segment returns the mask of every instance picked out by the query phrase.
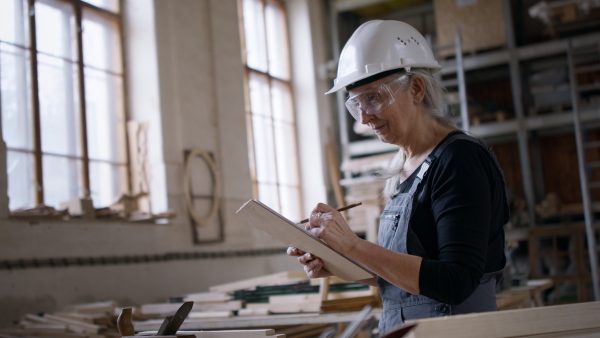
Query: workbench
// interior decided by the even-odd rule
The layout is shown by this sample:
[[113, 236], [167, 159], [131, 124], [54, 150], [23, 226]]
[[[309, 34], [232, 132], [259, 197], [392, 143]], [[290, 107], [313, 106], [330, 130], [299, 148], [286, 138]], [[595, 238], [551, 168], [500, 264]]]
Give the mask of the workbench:
[[541, 295], [542, 292], [550, 288], [554, 285], [552, 279], [541, 279], [537, 280], [529, 280], [525, 285], [513, 287], [509, 289], [496, 294], [497, 302], [497, 306], [499, 310], [507, 310], [532, 307], [539, 307], [544, 306]]

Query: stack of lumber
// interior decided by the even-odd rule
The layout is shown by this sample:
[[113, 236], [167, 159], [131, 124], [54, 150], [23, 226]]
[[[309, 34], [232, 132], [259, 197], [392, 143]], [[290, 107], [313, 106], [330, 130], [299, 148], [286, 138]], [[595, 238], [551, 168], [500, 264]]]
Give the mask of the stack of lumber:
[[320, 292], [319, 280], [308, 280], [304, 271], [291, 271], [267, 275], [233, 282], [210, 287], [208, 292], [193, 293], [171, 298], [169, 303], [155, 303], [142, 305], [134, 311], [133, 318], [138, 321], [160, 319], [172, 314], [181, 306], [184, 301], [193, 301], [194, 305], [187, 320], [202, 319], [222, 319], [236, 317], [261, 316], [267, 316], [271, 314], [282, 314], [354, 311], [362, 309], [365, 305], [379, 306], [379, 296], [371, 290], [369, 286], [358, 283], [348, 283], [336, 277], [331, 277], [331, 284], [325, 299]]
[[346, 211], [346, 217], [351, 228], [354, 232], [366, 234], [366, 239], [375, 242], [378, 219], [387, 201], [382, 195], [385, 182], [378, 174], [386, 172], [389, 168], [390, 163], [396, 152], [383, 154], [345, 160], [341, 166], [341, 171], [346, 171], [351, 173], [353, 177], [340, 180], [340, 184], [345, 190], [344, 198], [347, 204], [362, 202], [362, 205], [358, 208], [354, 208]]
[[381, 194], [385, 185], [385, 181], [378, 177], [374, 176], [365, 176], [355, 178], [341, 180], [340, 183], [345, 189], [345, 199], [348, 204], [362, 202], [362, 206], [345, 211], [347, 214], [346, 218], [350, 227], [354, 232], [366, 234], [366, 239], [375, 243], [377, 236], [377, 229], [378, 221], [387, 201]]
[[[157, 303], [141, 305], [134, 313], [134, 319], [139, 320], [156, 319], [163, 318], [167, 315], [172, 315], [186, 301], [193, 301], [194, 305], [188, 317], [190, 319], [223, 318], [228, 318], [237, 315], [244, 315], [269, 314], [263, 310], [255, 311], [250, 311], [245, 308], [248, 298], [257, 297], [256, 293], [247, 295], [247, 292], [254, 292], [257, 288], [266, 287], [276, 287], [280, 285], [286, 285], [304, 281], [307, 282], [307, 275], [302, 271], [288, 271], [217, 285], [210, 287], [208, 292], [191, 293], [182, 296], [170, 297], [169, 303]], [[268, 298], [262, 297], [261, 301], [268, 301]]]
[[63, 337], [86, 338], [113, 338], [120, 337], [116, 324], [116, 312], [118, 311], [116, 302], [112, 301], [69, 306], [58, 312], [52, 314], [46, 313], [39, 315], [27, 314], [20, 319], [15, 328], [9, 329], [0, 329], [0, 336], [5, 337]]
[[300, 283], [279, 286], [265, 287], [259, 287], [254, 291], [236, 292], [236, 297], [246, 299], [246, 307], [247, 311], [242, 311], [242, 315], [253, 315], [256, 313], [270, 313], [274, 314], [289, 313], [318, 312], [326, 312], [321, 308], [326, 302], [330, 302], [327, 307], [327, 312], [344, 311], [353, 311], [357, 310], [356, 306], [351, 308], [344, 308], [344, 303], [351, 304], [350, 299], [354, 299], [361, 298], [363, 302], [358, 306], [358, 310], [362, 309], [365, 305], [372, 304], [372, 292], [368, 286], [358, 283], [347, 283], [343, 282], [330, 285], [329, 293], [327, 299], [323, 300], [320, 293], [320, 285], [313, 285], [309, 282]]

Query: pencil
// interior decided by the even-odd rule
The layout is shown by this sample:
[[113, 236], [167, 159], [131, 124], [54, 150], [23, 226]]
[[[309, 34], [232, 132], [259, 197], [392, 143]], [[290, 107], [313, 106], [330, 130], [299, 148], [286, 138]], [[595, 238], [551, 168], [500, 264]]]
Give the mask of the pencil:
[[[341, 207], [336, 210], [340, 212], [343, 211], [353, 208], [357, 206], [362, 205], [362, 202], [357, 202], [359, 203], [356, 203], [342, 207]], [[309, 220], [308, 218], [303, 220], [298, 223], [299, 224], [307, 223]]]

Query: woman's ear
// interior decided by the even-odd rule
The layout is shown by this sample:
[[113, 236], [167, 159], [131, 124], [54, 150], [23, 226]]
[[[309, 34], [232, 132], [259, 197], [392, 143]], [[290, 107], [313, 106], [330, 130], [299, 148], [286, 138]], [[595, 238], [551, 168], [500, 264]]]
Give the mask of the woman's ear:
[[413, 79], [411, 89], [411, 93], [413, 98], [413, 102], [416, 104], [421, 103], [425, 95], [426, 87], [425, 82], [422, 77], [421, 77], [417, 75], [413, 77]]

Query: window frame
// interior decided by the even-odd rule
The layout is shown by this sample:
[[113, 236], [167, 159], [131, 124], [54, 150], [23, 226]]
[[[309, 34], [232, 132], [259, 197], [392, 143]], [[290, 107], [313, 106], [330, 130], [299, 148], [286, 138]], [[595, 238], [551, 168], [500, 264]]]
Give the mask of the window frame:
[[[265, 24], [266, 19], [267, 4], [274, 5], [279, 8], [285, 20], [285, 43], [286, 49], [288, 79], [281, 78], [270, 74], [267, 30], [265, 25], [264, 34], [266, 63], [266, 70], [261, 70], [253, 68], [248, 65], [246, 42], [246, 36], [244, 20], [244, 0], [238, 0], [238, 6], [240, 21], [240, 36], [242, 51], [242, 61], [244, 68], [244, 89], [246, 113], [246, 122], [248, 137], [248, 142], [250, 170], [254, 198], [259, 198], [259, 182], [257, 169], [255, 145], [255, 129], [253, 125], [253, 118], [255, 115], [252, 109], [250, 94], [250, 78], [253, 74], [258, 77], [266, 78], [268, 85], [268, 95], [271, 100], [273, 97], [272, 93], [275, 82], [284, 87], [290, 98], [290, 103], [291, 115], [293, 119], [292, 124], [294, 132], [294, 151], [296, 158], [297, 185], [294, 187], [297, 193], [297, 204], [295, 207], [299, 215], [303, 209], [303, 194], [300, 163], [300, 155], [298, 141], [298, 126], [297, 124], [294, 100], [291, 57], [290, 59], [291, 48], [289, 36], [289, 23], [286, 6], [283, 0], [257, 0], [261, 4], [263, 24]], [[279, 176], [278, 159], [275, 153], [274, 164], [275, 166], [274, 171], [276, 176], [275, 183], [278, 192], [277, 197], [279, 208], [281, 210], [283, 203], [283, 199], [281, 195], [281, 187], [290, 185], [283, 184]], [[275, 136], [276, 121], [271, 113], [270, 119], [272, 132]]]
[[101, 70], [113, 75], [117, 75], [121, 81], [121, 88], [113, 88], [121, 94], [122, 99], [119, 116], [125, 123], [129, 120], [127, 108], [127, 86], [123, 26], [123, 1], [119, 0], [118, 7], [115, 12], [81, 0], [52, 0], [72, 8], [73, 33], [76, 60], [69, 60], [76, 69], [76, 78], [78, 83], [73, 86], [74, 91], [72, 95], [76, 108], [75, 113], [78, 119], [77, 134], [73, 137], [78, 139], [79, 155], [58, 154], [42, 150], [42, 125], [40, 107], [39, 65], [37, 56], [44, 53], [38, 50], [36, 14], [35, 7], [37, 2], [43, 3], [43, 0], [25, 0], [23, 9], [27, 11], [28, 47], [4, 41], [2, 42], [29, 53], [29, 62], [24, 65], [29, 73], [28, 80], [30, 80], [28, 97], [30, 109], [32, 150], [6, 146], [7, 151], [30, 154], [33, 159], [33, 202], [35, 206], [43, 206], [45, 201], [44, 192], [44, 185], [43, 158], [45, 154], [65, 159], [77, 160], [81, 162], [77, 168], [80, 174], [80, 186], [79, 198], [87, 199], [91, 198], [90, 170], [90, 162], [97, 162], [108, 163], [117, 167], [125, 167], [125, 174], [119, 174], [120, 185], [126, 193], [131, 192], [131, 166], [126, 125], [114, 132], [124, 134], [117, 136], [118, 142], [117, 146], [123, 153], [123, 161], [115, 160], [90, 159], [88, 145], [88, 128], [86, 98], [85, 77], [83, 25], [84, 11], [89, 11], [95, 16], [99, 16], [107, 19], [118, 28], [119, 47], [120, 51], [117, 56], [121, 65], [121, 75], [108, 70]]

